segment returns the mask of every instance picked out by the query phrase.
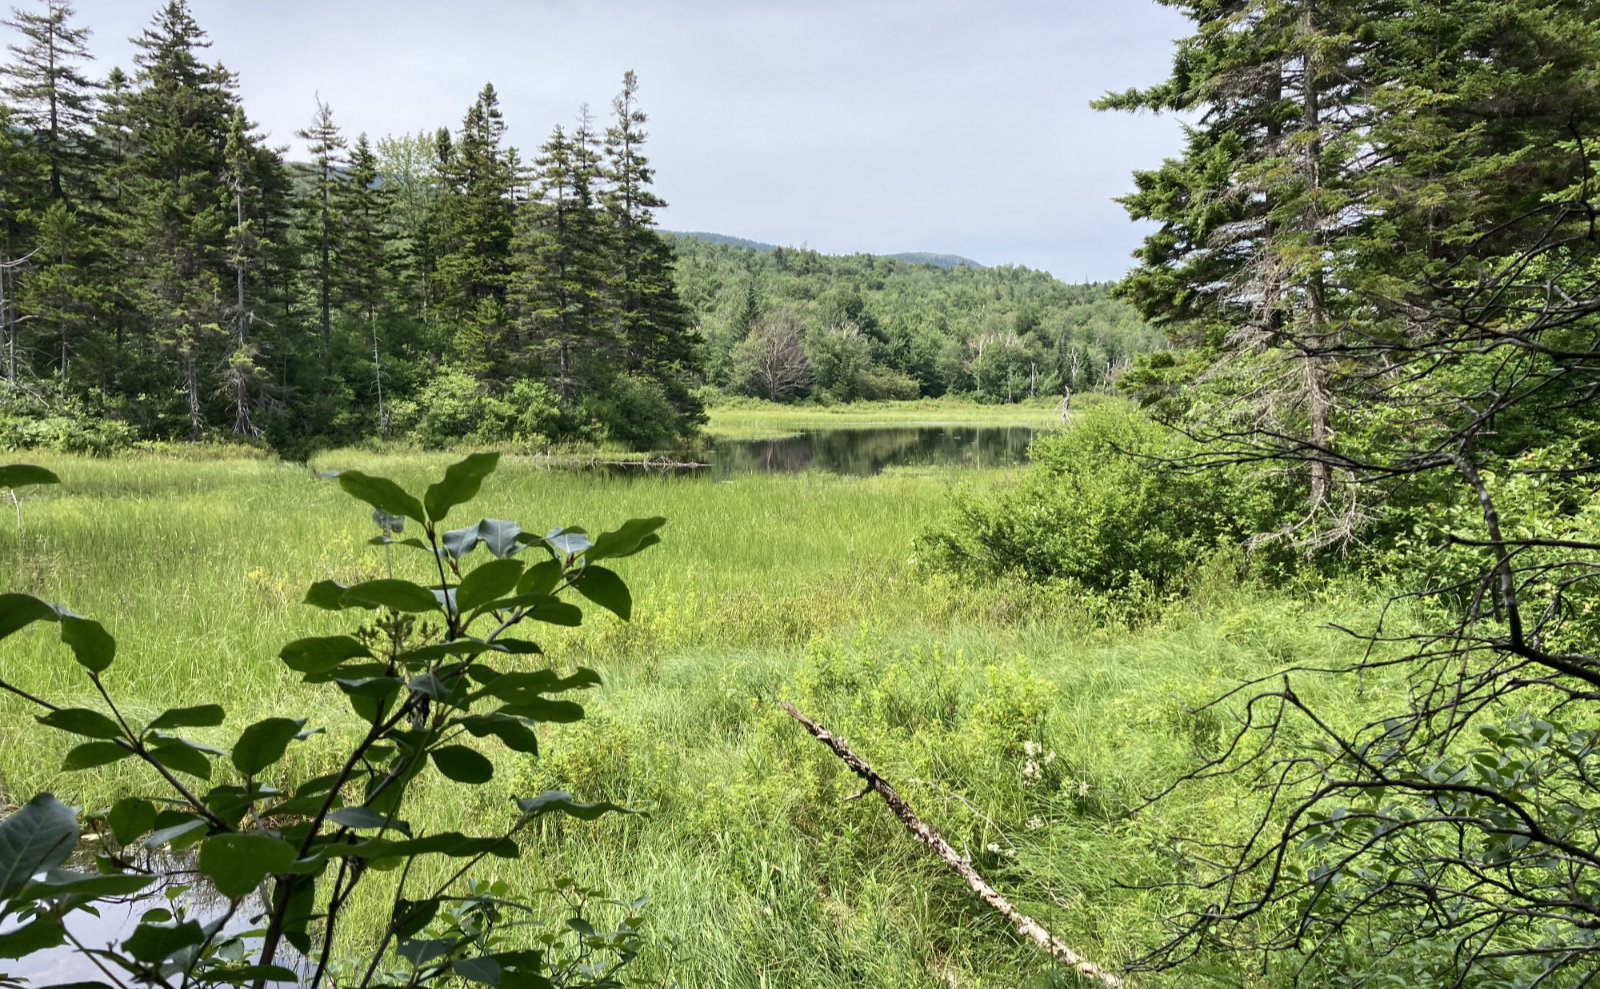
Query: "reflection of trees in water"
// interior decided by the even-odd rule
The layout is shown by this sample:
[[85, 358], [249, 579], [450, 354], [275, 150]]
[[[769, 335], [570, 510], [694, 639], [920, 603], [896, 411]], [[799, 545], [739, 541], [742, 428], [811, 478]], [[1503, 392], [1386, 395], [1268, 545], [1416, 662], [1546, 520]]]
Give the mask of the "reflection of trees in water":
[[714, 472], [719, 476], [744, 473], [789, 473], [813, 470], [856, 476], [871, 476], [890, 466], [943, 466], [1004, 467], [1024, 462], [1033, 431], [1024, 427], [988, 428], [966, 427], [901, 427], [815, 431], [782, 439], [718, 441], [713, 450]]

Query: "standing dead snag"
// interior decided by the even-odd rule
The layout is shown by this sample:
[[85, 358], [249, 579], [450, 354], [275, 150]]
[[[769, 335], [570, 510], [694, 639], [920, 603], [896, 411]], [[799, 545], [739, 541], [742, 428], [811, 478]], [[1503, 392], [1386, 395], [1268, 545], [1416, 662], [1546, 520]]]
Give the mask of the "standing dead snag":
[[915, 838], [933, 851], [947, 866], [960, 875], [986, 903], [1002, 915], [1022, 934], [1048, 952], [1059, 962], [1070, 967], [1081, 977], [1099, 981], [1111, 989], [1121, 989], [1123, 982], [1120, 978], [1087, 960], [1051, 934], [1035, 920], [1020, 912], [982, 878], [967, 860], [958, 854], [940, 835], [921, 820], [891, 786], [847, 746], [843, 739], [833, 735], [808, 718], [787, 702], [781, 702], [782, 708], [816, 738], [828, 746], [852, 771], [866, 782], [867, 789], [878, 793], [889, 808], [912, 833]]

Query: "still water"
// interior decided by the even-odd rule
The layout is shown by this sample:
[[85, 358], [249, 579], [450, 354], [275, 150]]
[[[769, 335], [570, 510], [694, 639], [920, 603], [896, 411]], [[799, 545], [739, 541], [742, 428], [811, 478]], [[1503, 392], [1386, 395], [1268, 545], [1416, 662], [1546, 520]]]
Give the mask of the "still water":
[[1025, 463], [1034, 431], [1028, 427], [912, 426], [815, 430], [784, 438], [759, 440], [718, 440], [713, 444], [709, 473], [718, 478], [753, 473], [794, 473], [812, 470], [851, 476], [871, 476], [893, 466], [930, 467], [960, 466], [978, 468], [1009, 467]]

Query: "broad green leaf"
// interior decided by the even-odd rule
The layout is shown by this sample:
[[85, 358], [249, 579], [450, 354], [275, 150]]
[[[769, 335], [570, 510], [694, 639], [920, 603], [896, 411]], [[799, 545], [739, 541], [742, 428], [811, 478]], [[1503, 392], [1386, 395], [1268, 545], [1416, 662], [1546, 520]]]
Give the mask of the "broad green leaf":
[[576, 803], [568, 792], [561, 791], [547, 791], [531, 798], [512, 798], [525, 817], [536, 817], [551, 813], [560, 813], [588, 821], [594, 820], [608, 813], [638, 814], [639, 812], [608, 802], [588, 803]]
[[244, 729], [232, 750], [232, 763], [241, 774], [252, 776], [282, 759], [289, 743], [299, 734], [305, 723], [305, 719], [268, 718], [257, 722]]
[[656, 531], [668, 521], [662, 517], [631, 519], [614, 531], [601, 534], [594, 542], [594, 546], [586, 555], [591, 562], [603, 559], [629, 556], [661, 541]]
[[614, 572], [601, 567], [591, 565], [586, 567], [575, 585], [576, 589], [583, 597], [612, 612], [625, 621], [630, 620], [632, 603], [631, 594], [622, 579]]
[[70, 856], [81, 833], [74, 812], [48, 793], [37, 795], [0, 823], [0, 900], [7, 899], [37, 872], [60, 865]]
[[[208, 825], [206, 819], [196, 816], [190, 816], [169, 825], [160, 826], [145, 839], [142, 846], [148, 849], [155, 849], [168, 844], [175, 850], [188, 847], [203, 837]], [[158, 826], [161, 823], [158, 815]]]
[[69, 751], [64, 760], [63, 769], [71, 771], [95, 768], [113, 763], [132, 756], [134, 754], [129, 748], [111, 741], [97, 741], [80, 744]]
[[582, 610], [576, 606], [547, 595], [535, 594], [519, 594], [489, 602], [481, 607], [485, 611], [504, 611], [518, 608], [527, 609], [527, 618], [564, 627], [576, 627], [582, 623]]
[[59, 617], [57, 610], [52, 606], [30, 595], [15, 593], [0, 594], [0, 640], [36, 621], [57, 621]]
[[365, 582], [352, 586], [345, 591], [342, 600], [347, 605], [353, 604], [373, 607], [384, 606], [400, 612], [419, 613], [437, 610], [440, 604], [432, 591], [409, 581], [394, 579], [380, 579]]
[[76, 708], [54, 710], [48, 714], [35, 718], [38, 722], [47, 726], [89, 738], [110, 740], [122, 737], [124, 733], [120, 725], [107, 716], [91, 709]]
[[499, 713], [483, 715], [475, 715], [458, 718], [456, 722], [476, 738], [492, 735], [498, 738], [514, 751], [526, 754], [537, 754], [538, 749], [537, 738], [533, 730], [521, 719]]
[[493, 764], [489, 759], [469, 747], [456, 745], [442, 747], [432, 750], [430, 754], [436, 766], [443, 775], [454, 781], [469, 784], [481, 784], [491, 779], [493, 775]]
[[71, 648], [78, 663], [93, 673], [102, 672], [112, 664], [115, 654], [115, 641], [98, 622], [64, 613], [61, 618], [61, 641]]
[[400, 841], [385, 839], [371, 839], [336, 848], [337, 855], [368, 859], [407, 858], [429, 854], [437, 854], [455, 858], [470, 858], [485, 854], [513, 860], [520, 856], [520, 849], [515, 840], [509, 838], [469, 837], [453, 831]]
[[415, 901], [402, 898], [395, 902], [391, 915], [391, 925], [394, 929], [395, 936], [401, 938], [410, 938], [427, 927], [437, 913], [441, 903], [438, 898]]
[[167, 739], [149, 749], [150, 755], [168, 769], [206, 780], [211, 779], [211, 763], [206, 754], [196, 745], [179, 739]]
[[49, 913], [36, 916], [34, 920], [22, 927], [0, 934], [0, 960], [18, 960], [65, 943], [65, 933], [61, 920]]
[[280, 965], [242, 965], [228, 967], [211, 968], [205, 969], [205, 983], [213, 985], [228, 985], [241, 986], [262, 981], [269, 983], [290, 983], [298, 985], [302, 975]]
[[179, 923], [138, 925], [133, 934], [122, 941], [122, 950], [136, 960], [153, 966], [185, 949], [204, 943], [205, 936], [199, 923], [191, 920]]
[[171, 709], [160, 715], [147, 726], [146, 730], [160, 730], [183, 727], [209, 727], [220, 726], [225, 721], [225, 711], [220, 705], [211, 704], [192, 707]]
[[466, 684], [458, 678], [449, 683], [432, 673], [425, 673], [411, 679], [407, 684], [408, 689], [421, 693], [436, 701], [459, 707], [466, 695]]
[[492, 959], [479, 957], [456, 960], [450, 964], [456, 974], [465, 980], [499, 988], [502, 974], [500, 965]]
[[[276, 909], [281, 903], [284, 920], [285, 939], [303, 956], [310, 956], [312, 944], [308, 930], [310, 924], [316, 917], [315, 879], [309, 876], [302, 876], [286, 887], [283, 883], [273, 884], [273, 904]], [[281, 902], [285, 896], [288, 902]]]
[[280, 659], [292, 670], [302, 673], [323, 673], [336, 667], [347, 659], [372, 656], [370, 652], [362, 643], [350, 636], [299, 638], [280, 649]]
[[344, 491], [374, 507], [392, 515], [406, 516], [424, 525], [427, 521], [422, 505], [415, 497], [407, 493], [394, 482], [386, 478], [371, 476], [359, 471], [341, 471], [337, 479], [340, 486]]
[[576, 529], [556, 529], [546, 536], [546, 543], [560, 555], [573, 557], [583, 555], [592, 545], [586, 534]]
[[60, 480], [58, 476], [46, 468], [28, 464], [0, 464], [0, 488], [15, 489], [30, 485], [59, 484]]
[[340, 690], [346, 694], [355, 713], [369, 724], [375, 724], [388, 712], [390, 702], [404, 686], [398, 678], [384, 676], [367, 679], [341, 679], [334, 681]]
[[424, 495], [424, 503], [429, 517], [435, 522], [443, 521], [452, 507], [471, 500], [477, 495], [484, 479], [497, 468], [499, 453], [480, 453], [471, 455], [447, 468], [443, 479], [429, 486]]
[[584, 718], [584, 708], [575, 702], [551, 700], [543, 697], [532, 697], [503, 704], [501, 712], [510, 716], [525, 718], [539, 722], [560, 723], [574, 723]]
[[516, 589], [519, 595], [526, 594], [548, 597], [560, 582], [564, 572], [564, 568], [559, 560], [548, 559], [528, 568], [519, 581]]
[[456, 591], [456, 603], [460, 613], [465, 614], [484, 604], [511, 593], [516, 586], [523, 569], [522, 561], [514, 559], [496, 559], [485, 563], [469, 572], [462, 580]]
[[156, 809], [150, 800], [138, 797], [129, 797], [118, 801], [107, 814], [107, 821], [118, 844], [125, 846], [130, 845], [140, 837], [153, 829], [156, 819]]
[[587, 668], [580, 668], [569, 677], [562, 677], [550, 670], [524, 671], [488, 676], [485, 671], [474, 670], [484, 687], [476, 696], [492, 696], [505, 701], [522, 701], [550, 693], [558, 693], [601, 685], [602, 681], [596, 672]]
[[446, 531], [441, 538], [441, 542], [444, 553], [452, 559], [459, 559], [474, 549], [478, 544], [479, 540], [478, 536], [479, 528], [475, 525], [459, 529]]
[[413, 939], [399, 942], [396, 947], [396, 953], [414, 966], [419, 968], [429, 962], [446, 955], [454, 945], [454, 941], [441, 939]]
[[298, 855], [295, 846], [284, 840], [266, 835], [233, 833], [210, 836], [201, 844], [198, 859], [199, 871], [211, 879], [218, 892], [230, 899], [237, 899], [255, 891], [267, 876], [290, 872]]
[[97, 874], [57, 868], [49, 870], [45, 876], [27, 885], [12, 902], [14, 906], [46, 900], [58, 902], [66, 901], [69, 907], [74, 900], [80, 903], [103, 898], [130, 896], [157, 881], [156, 876], [131, 874]]
[[517, 539], [523, 532], [514, 522], [504, 520], [484, 519], [479, 522], [477, 529], [477, 538], [491, 555], [499, 559], [511, 557], [522, 551], [526, 545]]
[[342, 610], [345, 606], [343, 602], [343, 597], [346, 587], [338, 582], [330, 580], [324, 580], [315, 583], [309, 588], [303, 602], [323, 610], [334, 611]]
[[391, 827], [409, 836], [411, 827], [408, 822], [398, 819], [393, 819], [384, 814], [380, 814], [365, 806], [356, 805], [343, 808], [330, 813], [327, 818], [342, 827], [361, 830]]
[[504, 651], [498, 643], [489, 643], [480, 639], [467, 638], [441, 643], [437, 643], [404, 652], [396, 657], [404, 663], [428, 664], [449, 656], [471, 656], [490, 651]]

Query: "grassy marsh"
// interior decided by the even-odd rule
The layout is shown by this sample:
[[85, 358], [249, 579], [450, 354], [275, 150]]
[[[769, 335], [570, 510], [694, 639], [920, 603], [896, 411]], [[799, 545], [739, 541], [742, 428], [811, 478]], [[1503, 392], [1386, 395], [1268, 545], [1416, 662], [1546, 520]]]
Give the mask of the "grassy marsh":
[[[1154, 935], [1177, 895], [1126, 887], [1171, 875], [1187, 835], [1226, 833], [1254, 797], [1231, 782], [1185, 792], [1152, 816], [1126, 813], [1219, 736], [1221, 721], [1187, 715], [1184, 704], [1292, 658], [1332, 657], [1349, 646], [1324, 621], [1360, 622], [1367, 608], [1360, 596], [1297, 600], [1259, 594], [1222, 575], [1142, 631], [1109, 628], [1064, 594], [1004, 583], [973, 589], [917, 569], [911, 540], [936, 517], [956, 474], [893, 471], [871, 478], [749, 475], [730, 482], [538, 470], [509, 457], [469, 510], [537, 526], [609, 527], [631, 516], [669, 517], [662, 546], [618, 564], [637, 601], [631, 625], [594, 610], [583, 629], [541, 635], [550, 663], [595, 667], [606, 683], [587, 697], [588, 721], [546, 733], [538, 761], [493, 751], [497, 777], [465, 801], [442, 785], [418, 791], [409, 817], [428, 829], [509, 818], [508, 796], [553, 787], [642, 807], [652, 816], [545, 826], [525, 860], [486, 867], [483, 876], [539, 886], [569, 874], [627, 899], [648, 895], [651, 934], [679, 945], [646, 958], [641, 974], [667, 971], [683, 986], [1005, 986], [1069, 984], [909, 839], [873, 800], [846, 802], [857, 781], [776, 708], [786, 698], [845, 737], [1008, 896], [1089, 955], [1116, 966]], [[350, 626], [298, 602], [311, 581], [380, 576], [388, 567], [365, 508], [315, 472], [350, 467], [387, 475], [416, 491], [452, 457], [344, 452], [318, 456], [308, 469], [259, 460], [29, 458], [61, 474], [61, 488], [24, 494], [25, 539], [0, 531], [5, 589], [31, 592], [102, 620], [121, 646], [108, 685], [137, 714], [222, 697], [231, 715], [217, 742], [258, 716], [312, 714], [330, 733], [294, 750], [284, 775], [323, 771], [337, 740], [358, 729], [354, 714], [302, 685], [273, 658], [283, 642]], [[100, 806], [147, 783], [134, 769], [61, 775], [62, 736], [35, 731], [21, 703], [0, 699], [0, 796], [15, 801], [44, 788], [81, 805]], [[25, 688], [61, 701], [95, 703], [64, 650], [45, 632], [28, 632], [3, 643], [0, 665]], [[359, 953], [359, 935], [339, 951]]]

